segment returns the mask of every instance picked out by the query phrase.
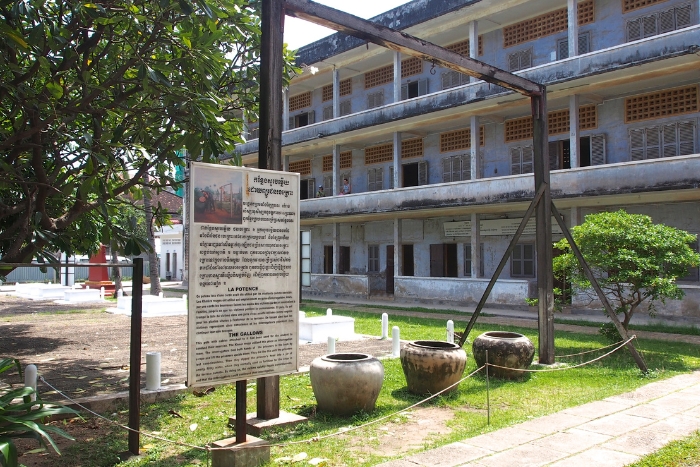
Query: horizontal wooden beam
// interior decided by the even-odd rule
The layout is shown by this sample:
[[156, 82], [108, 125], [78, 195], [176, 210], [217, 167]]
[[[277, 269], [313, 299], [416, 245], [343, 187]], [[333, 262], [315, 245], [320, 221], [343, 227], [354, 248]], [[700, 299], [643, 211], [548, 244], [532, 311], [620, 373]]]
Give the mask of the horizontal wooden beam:
[[527, 96], [538, 96], [543, 94], [543, 86], [519, 76], [482, 62], [459, 54], [419, 38], [317, 3], [309, 0], [284, 0], [285, 14], [305, 20], [340, 32], [360, 38], [387, 48], [409, 55], [417, 57], [440, 66], [454, 70], [512, 90]]

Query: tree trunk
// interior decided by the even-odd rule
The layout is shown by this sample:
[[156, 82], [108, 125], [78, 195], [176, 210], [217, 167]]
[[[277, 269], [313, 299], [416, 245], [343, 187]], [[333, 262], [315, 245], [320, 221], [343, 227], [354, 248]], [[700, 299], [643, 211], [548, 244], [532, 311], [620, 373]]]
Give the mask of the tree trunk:
[[[118, 254], [115, 243], [113, 240], [110, 245], [111, 257], [113, 264], [117, 265], [112, 267], [113, 274], [114, 278], [115, 289], [113, 297], [116, 298], [118, 290], [123, 290], [121, 269], [118, 265], [119, 262], [118, 258]], [[126, 294], [124, 291], [124, 297]]]
[[151, 189], [148, 187], [149, 177], [147, 173], [144, 177], [143, 196], [145, 217], [146, 221], [148, 242], [150, 246], [150, 250], [148, 254], [150, 286], [150, 295], [158, 295], [162, 290], [159, 277], [159, 263], [155, 249], [155, 239], [153, 229], [153, 212], [151, 200]]

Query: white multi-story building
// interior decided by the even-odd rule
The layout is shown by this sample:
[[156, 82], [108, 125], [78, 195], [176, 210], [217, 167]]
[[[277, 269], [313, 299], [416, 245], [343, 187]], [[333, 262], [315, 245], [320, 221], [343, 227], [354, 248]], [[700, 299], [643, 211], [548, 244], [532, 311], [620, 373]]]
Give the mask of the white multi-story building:
[[[312, 232], [312, 287], [303, 289], [304, 296], [392, 296], [419, 301], [474, 302], [479, 299], [534, 194], [531, 110], [528, 97], [343, 34], [335, 34], [299, 49], [298, 61], [307, 71], [293, 79], [286, 94], [282, 153], [286, 169], [301, 173], [301, 225]], [[415, 0], [371, 19], [547, 86], [552, 198], [570, 226], [580, 224], [587, 213], [623, 208], [631, 212], [649, 214], [656, 221], [696, 233], [700, 232], [700, 154], [698, 133], [700, 66], [699, 0]], [[535, 293], [536, 248], [533, 229], [522, 237], [487, 303], [519, 305]], [[700, 286], [697, 267], [681, 283], [687, 298], [665, 305], [659, 312], [681, 316], [700, 316]], [[257, 162], [258, 143], [254, 124], [249, 126], [249, 141], [237, 147], [246, 164]], [[344, 178], [349, 180], [352, 194], [340, 196]], [[314, 199], [319, 186], [323, 186], [326, 196]]]

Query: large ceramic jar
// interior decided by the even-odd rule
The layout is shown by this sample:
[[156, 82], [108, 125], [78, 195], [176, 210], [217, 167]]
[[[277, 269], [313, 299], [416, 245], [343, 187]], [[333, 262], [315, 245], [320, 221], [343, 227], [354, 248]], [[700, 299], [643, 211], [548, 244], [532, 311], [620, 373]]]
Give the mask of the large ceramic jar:
[[311, 384], [318, 406], [317, 410], [343, 416], [350, 415], [360, 411], [370, 412], [375, 409], [375, 404], [383, 384], [384, 368], [381, 362], [371, 355], [360, 353], [336, 353], [318, 357], [311, 362], [310, 371]]
[[[466, 363], [466, 353], [459, 345], [442, 341], [424, 341], [411, 341], [401, 349], [400, 358], [407, 385], [409, 392], [420, 395], [435, 394], [458, 382], [462, 377]], [[443, 393], [449, 393], [457, 389], [458, 384]]]
[[472, 345], [473, 354], [478, 368], [486, 364], [486, 354], [488, 350], [488, 362], [495, 366], [489, 366], [489, 375], [505, 379], [522, 379], [526, 373], [518, 370], [527, 369], [534, 359], [534, 344], [525, 336], [516, 332], [490, 331], [482, 334], [475, 339]]

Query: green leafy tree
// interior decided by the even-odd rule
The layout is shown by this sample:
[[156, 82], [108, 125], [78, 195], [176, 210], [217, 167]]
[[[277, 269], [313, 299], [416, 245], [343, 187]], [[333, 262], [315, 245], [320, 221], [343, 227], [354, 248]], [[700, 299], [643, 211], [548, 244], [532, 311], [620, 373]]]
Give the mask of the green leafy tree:
[[[700, 257], [690, 246], [696, 239], [696, 235], [661, 224], [654, 224], [649, 216], [629, 213], [621, 210], [616, 212], [604, 212], [586, 216], [584, 224], [572, 228], [572, 235], [602, 289], [610, 300], [624, 328], [628, 329], [631, 318], [643, 303], [648, 302], [649, 313], [653, 314], [655, 302], [682, 298], [685, 293], [676, 285], [676, 280], [687, 275], [689, 268], [698, 266]], [[566, 277], [581, 291], [595, 298], [590, 284], [565, 238], [554, 246], [566, 253], [554, 258], [554, 273], [559, 277]]]
[[[108, 237], [120, 237], [126, 230], [114, 229], [109, 219], [141, 191], [144, 175], [149, 174], [152, 191], [179, 186], [173, 168], [185, 164], [176, 151], [183, 148], [209, 162], [232, 150], [240, 138], [244, 113], [252, 121], [257, 119], [260, 36], [259, 0], [109, 0], [96, 2], [28, 0], [0, 0], [0, 217], [0, 262], [28, 262], [51, 251], [84, 252], [96, 250], [99, 243], [109, 244]], [[119, 242], [134, 254], [141, 244], [122, 237]], [[291, 53], [285, 51], [286, 76], [293, 71]]]

